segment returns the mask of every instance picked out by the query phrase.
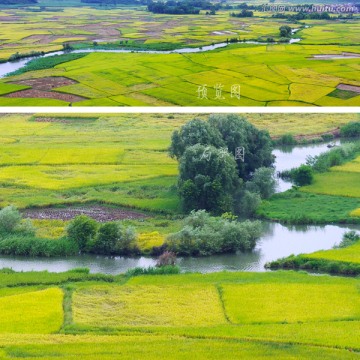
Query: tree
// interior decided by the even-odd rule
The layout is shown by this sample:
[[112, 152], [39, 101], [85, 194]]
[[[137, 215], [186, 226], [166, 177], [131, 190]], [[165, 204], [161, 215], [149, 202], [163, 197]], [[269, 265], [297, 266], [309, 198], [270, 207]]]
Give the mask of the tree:
[[246, 183], [246, 189], [252, 192], [256, 192], [260, 195], [262, 199], [266, 199], [273, 195], [275, 191], [276, 187], [276, 181], [274, 175], [274, 168], [259, 167], [261, 168], [256, 169], [251, 180]]
[[210, 126], [208, 122], [198, 119], [193, 119], [181, 127], [179, 131], [177, 130], [173, 132], [171, 143], [169, 150], [170, 156], [178, 159], [182, 156], [185, 151], [187, 147], [197, 144], [207, 145], [211, 145], [217, 147], [221, 147], [225, 145], [218, 131]]
[[292, 31], [291, 27], [287, 25], [284, 25], [279, 28], [280, 32], [280, 36], [283, 37], [287, 38], [291, 36], [292, 32]]
[[98, 233], [94, 244], [94, 248], [97, 253], [104, 254], [111, 254], [114, 252], [115, 246], [118, 240], [119, 236], [119, 228], [117, 223], [113, 222], [109, 222], [101, 225], [98, 231]]
[[236, 163], [233, 157], [224, 149], [218, 149], [212, 146], [206, 146], [197, 144], [187, 148], [180, 159], [179, 168], [179, 179], [178, 186], [185, 210], [200, 209], [204, 209], [217, 214], [232, 210], [233, 206], [233, 195], [241, 182], [237, 175]]
[[87, 216], [83, 215], [79, 215], [74, 218], [69, 224], [67, 228], [67, 234], [70, 239], [77, 243], [80, 251], [84, 251], [87, 247], [90, 242], [95, 236], [97, 232], [97, 222], [93, 219]]
[[15, 207], [11, 205], [4, 208], [0, 211], [0, 232], [4, 232], [9, 233], [15, 231], [16, 227], [18, 227], [22, 218], [21, 214], [20, 213]]
[[235, 156], [238, 148], [243, 147], [245, 155], [243, 159], [237, 159], [238, 175], [245, 180], [249, 179], [254, 171], [260, 167], [268, 167], [272, 165], [274, 161], [274, 157], [272, 154], [272, 144], [270, 136], [268, 132], [263, 130], [259, 130], [244, 118], [234, 114], [229, 114], [223, 115], [217, 114], [209, 116], [209, 125], [219, 131], [224, 142], [228, 149], [229, 153]]
[[297, 186], [301, 186], [310, 185], [313, 181], [313, 170], [311, 166], [305, 165], [301, 165], [300, 167], [294, 170], [294, 172], [293, 176], [294, 182]]

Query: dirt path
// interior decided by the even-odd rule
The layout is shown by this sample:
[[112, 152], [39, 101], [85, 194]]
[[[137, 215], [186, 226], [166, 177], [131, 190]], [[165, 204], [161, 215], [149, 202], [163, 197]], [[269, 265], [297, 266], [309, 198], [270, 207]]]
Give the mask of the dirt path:
[[144, 219], [149, 217], [149, 216], [135, 211], [113, 208], [102, 206], [79, 206], [77, 207], [55, 208], [29, 209], [22, 211], [24, 218], [41, 219], [62, 220], [66, 221], [70, 220], [79, 215], [86, 215], [94, 219], [99, 222], [103, 222], [120, 220], [137, 219]]

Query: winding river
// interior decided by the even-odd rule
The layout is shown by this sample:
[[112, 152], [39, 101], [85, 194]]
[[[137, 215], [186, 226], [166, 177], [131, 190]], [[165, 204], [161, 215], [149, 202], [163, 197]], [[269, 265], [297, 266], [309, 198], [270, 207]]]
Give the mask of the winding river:
[[[203, 47], [183, 48], [167, 51], [145, 50], [115, 49], [111, 50], [103, 49], [88, 49], [74, 50], [70, 53], [90, 53], [94, 52], [109, 53], [137, 53], [160, 54], [171, 54], [178, 53], [176, 54], [194, 53], [205, 52], [225, 47], [235, 43], [227, 42], [223, 42], [212, 45], [202, 46]], [[37, 58], [48, 57], [58, 55], [62, 55], [70, 51], [57, 51], [34, 57], [29, 57], [14, 61], [8, 61], [0, 64], [0, 78], [4, 77], [8, 74], [22, 68], [31, 60]], [[238, 42], [241, 44], [277, 44], [275, 43], [262, 42], [254, 41], [246, 41], [244, 42]], [[293, 38], [289, 40], [290, 45], [291, 44], [299, 42], [302, 39], [298, 38]]]
[[[250, 253], [242, 253], [231, 255], [220, 255], [201, 258], [180, 258], [178, 263], [182, 271], [201, 272], [205, 273], [225, 270], [232, 271], [265, 271], [264, 263], [293, 254], [308, 253], [323, 249], [330, 249], [340, 241], [344, 232], [351, 230], [360, 230], [360, 225], [340, 225], [308, 226], [304, 225], [288, 226], [273, 222], [263, 221], [263, 234], [254, 251]], [[99, 272], [111, 274], [118, 274], [134, 267], [146, 267], [155, 265], [155, 259], [145, 257], [135, 258], [113, 257], [84, 255], [65, 258], [31, 258], [0, 256], [0, 268], [5, 267], [12, 268], [17, 271], [46, 270], [53, 272], [60, 272], [79, 267], [88, 267], [91, 272]], [[327, 144], [318, 144], [305, 146], [285, 147], [274, 150], [276, 171], [279, 171], [292, 168], [304, 163], [308, 155], [317, 155], [327, 150]], [[284, 191], [291, 188], [291, 184], [279, 179], [278, 191]], [[331, 143], [340, 143], [336, 141]]]

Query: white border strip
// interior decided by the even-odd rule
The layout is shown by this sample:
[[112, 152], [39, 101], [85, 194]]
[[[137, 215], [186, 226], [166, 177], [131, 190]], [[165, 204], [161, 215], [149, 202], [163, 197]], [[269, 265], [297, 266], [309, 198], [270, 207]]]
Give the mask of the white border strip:
[[47, 107], [35, 106], [33, 107], [0, 107], [0, 113], [9, 113], [13, 114], [40, 113], [63, 114], [94, 114], [110, 114], [133, 113], [188, 113], [192, 114], [201, 113], [286, 113], [345, 113], [360, 113], [360, 107], [275, 107], [194, 107], [118, 107]]

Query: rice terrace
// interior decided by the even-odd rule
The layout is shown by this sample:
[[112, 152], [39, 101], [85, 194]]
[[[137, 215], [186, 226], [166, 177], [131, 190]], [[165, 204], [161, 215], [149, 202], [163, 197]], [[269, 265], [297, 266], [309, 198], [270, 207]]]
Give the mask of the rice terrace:
[[179, 106], [360, 106], [360, 84], [359, 71], [360, 43], [359, 15], [356, 7], [340, 12], [330, 11], [306, 12], [293, 8], [291, 2], [277, 10], [257, 1], [250, 3], [198, 1], [192, 0], [159, 6], [156, 2], [130, 1], [68, 1], [62, 0], [56, 5], [44, 0], [23, 0], [18, 3], [10, 0], [0, 0], [0, 84], [0, 106]]
[[[359, 191], [360, 119], [358, 114], [246, 114], [242, 115], [168, 114], [2, 114], [0, 118], [1, 139], [0, 174], [0, 358], [89, 359], [183, 359], [191, 357], [201, 359], [358, 359], [360, 349], [358, 335], [360, 328], [360, 248], [360, 195]], [[240, 141], [246, 150], [243, 160], [234, 156], [233, 149]]]

